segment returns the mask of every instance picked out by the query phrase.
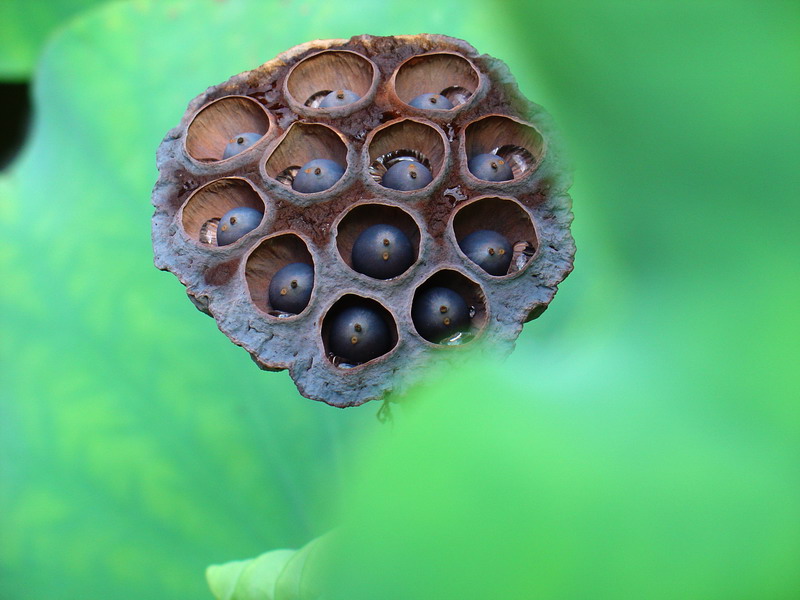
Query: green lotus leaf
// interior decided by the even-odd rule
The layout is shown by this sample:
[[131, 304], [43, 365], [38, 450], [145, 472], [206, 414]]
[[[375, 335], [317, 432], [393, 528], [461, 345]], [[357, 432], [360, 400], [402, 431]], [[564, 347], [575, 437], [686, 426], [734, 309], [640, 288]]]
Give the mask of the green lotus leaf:
[[33, 4], [22, 0], [4, 0], [0, 5], [0, 80], [19, 80], [29, 78], [43, 46], [49, 37], [61, 26], [80, 13], [109, 0], [50, 0]]
[[220, 565], [211, 565], [206, 572], [206, 577], [210, 588], [217, 600], [276, 600], [276, 585], [288, 563], [291, 563], [297, 552], [293, 550], [274, 550], [265, 553], [255, 559], [231, 562]]
[[[726, 408], [680, 401], [685, 383], [667, 385], [644, 396], [637, 394], [638, 381], [625, 375], [626, 366], [608, 373], [612, 385], [598, 385], [592, 395], [535, 392], [538, 376], [504, 367], [478, 364], [416, 396], [392, 435], [365, 439], [340, 503], [342, 528], [305, 572], [305, 585], [325, 592], [327, 598], [339, 600], [460, 598], [559, 599], [789, 598], [799, 592], [795, 566], [800, 559], [800, 482], [797, 477], [800, 437], [782, 436], [779, 427], [743, 422]], [[660, 365], [643, 366], [646, 376], [658, 377]]]

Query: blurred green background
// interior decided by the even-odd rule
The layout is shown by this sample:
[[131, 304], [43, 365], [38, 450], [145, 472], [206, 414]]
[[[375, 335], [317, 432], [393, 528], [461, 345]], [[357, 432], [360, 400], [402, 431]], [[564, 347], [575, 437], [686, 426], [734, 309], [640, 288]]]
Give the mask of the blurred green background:
[[[19, 160], [0, 175], [1, 272], [0, 301], [0, 597], [4, 599], [211, 598], [202, 573], [207, 564], [251, 557], [271, 548], [296, 547], [344, 522], [333, 556], [334, 575], [321, 570], [320, 581], [331, 598], [800, 598], [800, 447], [799, 306], [800, 6], [796, 1], [493, 2], [442, 0], [433, 4], [232, 0], [27, 3], [5, 0], [0, 11], [0, 77], [14, 81], [33, 74], [34, 124]], [[155, 149], [195, 94], [308, 39], [422, 32], [452, 34], [507, 62], [527, 96], [547, 108], [561, 128], [575, 167], [576, 267], [543, 317], [525, 327], [513, 356], [502, 365], [468, 366], [415, 392], [388, 427], [374, 418], [378, 404], [341, 411], [300, 398], [287, 374], [263, 374], [188, 301], [178, 280], [152, 267], [149, 194], [156, 179]]]

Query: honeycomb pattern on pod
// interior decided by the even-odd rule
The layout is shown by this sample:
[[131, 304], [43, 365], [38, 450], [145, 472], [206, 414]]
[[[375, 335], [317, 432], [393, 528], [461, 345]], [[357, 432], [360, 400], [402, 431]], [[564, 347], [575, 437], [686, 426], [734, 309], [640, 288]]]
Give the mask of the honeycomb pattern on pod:
[[229, 340], [246, 349], [260, 368], [271, 371], [288, 369], [302, 395], [339, 407], [353, 406], [389, 395], [395, 400], [430, 371], [458, 364], [469, 353], [497, 358], [510, 353], [524, 323], [541, 315], [572, 268], [575, 247], [569, 228], [572, 220], [569, 177], [546, 112], [522, 96], [505, 63], [478, 52], [464, 41], [437, 35], [382, 37], [364, 35], [347, 40], [318, 40], [293, 48], [261, 66], [212, 87], [191, 102], [179, 125], [168, 133], [157, 152], [159, 178], [153, 192], [152, 233], [156, 267], [176, 274], [196, 307], [213, 318]]

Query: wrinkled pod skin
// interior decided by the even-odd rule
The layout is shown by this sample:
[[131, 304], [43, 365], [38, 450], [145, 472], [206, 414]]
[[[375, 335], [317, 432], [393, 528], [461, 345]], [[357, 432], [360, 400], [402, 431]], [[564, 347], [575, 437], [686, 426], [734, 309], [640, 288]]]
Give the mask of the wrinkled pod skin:
[[[301, 395], [342, 408], [386, 397], [398, 401], [425, 373], [459, 366], [470, 349], [490, 348], [493, 358], [510, 353], [523, 323], [541, 315], [572, 268], [575, 247], [571, 235], [570, 174], [562, 162], [559, 141], [544, 110], [520, 94], [505, 64], [452, 37], [425, 34], [384, 38], [365, 35], [346, 40], [315, 40], [291, 49], [264, 64], [208, 89], [191, 102], [181, 122], [168, 133], [158, 150], [159, 179], [153, 191], [152, 235], [156, 267], [173, 272], [184, 284], [195, 306], [215, 319], [221, 331], [248, 352], [263, 370], [289, 369]], [[226, 213], [244, 207], [263, 216], [232, 244], [207, 243], [221, 232]], [[369, 170], [376, 158], [401, 151], [426, 158], [423, 172], [410, 160], [399, 161], [398, 179]], [[497, 152], [514, 157], [512, 178], [491, 156], [482, 171], [469, 160]], [[395, 227], [406, 239], [385, 236], [359, 242], [358, 235], [374, 226]], [[505, 240], [487, 245], [468, 237], [492, 231]], [[385, 268], [399, 254], [399, 267], [373, 271], [360, 260]], [[242, 150], [223, 159], [231, 139]], [[376, 133], [393, 122], [397, 128], [385, 137]], [[485, 258], [503, 256], [499, 267]], [[203, 349], [187, 349], [187, 357]], [[313, 95], [316, 106], [305, 105]]]

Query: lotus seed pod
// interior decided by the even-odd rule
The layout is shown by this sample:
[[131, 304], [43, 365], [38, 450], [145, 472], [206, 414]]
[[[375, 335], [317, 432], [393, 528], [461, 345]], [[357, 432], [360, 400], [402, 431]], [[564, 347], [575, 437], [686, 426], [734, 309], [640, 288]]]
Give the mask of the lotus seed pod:
[[[386, 397], [396, 401], [428, 372], [461, 364], [466, 351], [498, 357], [511, 351], [524, 323], [541, 315], [572, 268], [575, 249], [571, 234], [570, 177], [548, 115], [520, 93], [506, 65], [458, 39], [435, 35], [381, 37], [365, 35], [346, 40], [318, 40], [290, 49], [274, 59], [210, 88], [192, 101], [180, 123], [167, 134], [158, 151], [159, 178], [153, 191], [152, 235], [156, 267], [176, 274], [196, 307], [214, 318], [223, 333], [250, 353], [257, 365], [268, 371], [288, 369], [302, 395], [343, 408]], [[231, 210], [260, 215], [253, 227], [229, 243]]]

